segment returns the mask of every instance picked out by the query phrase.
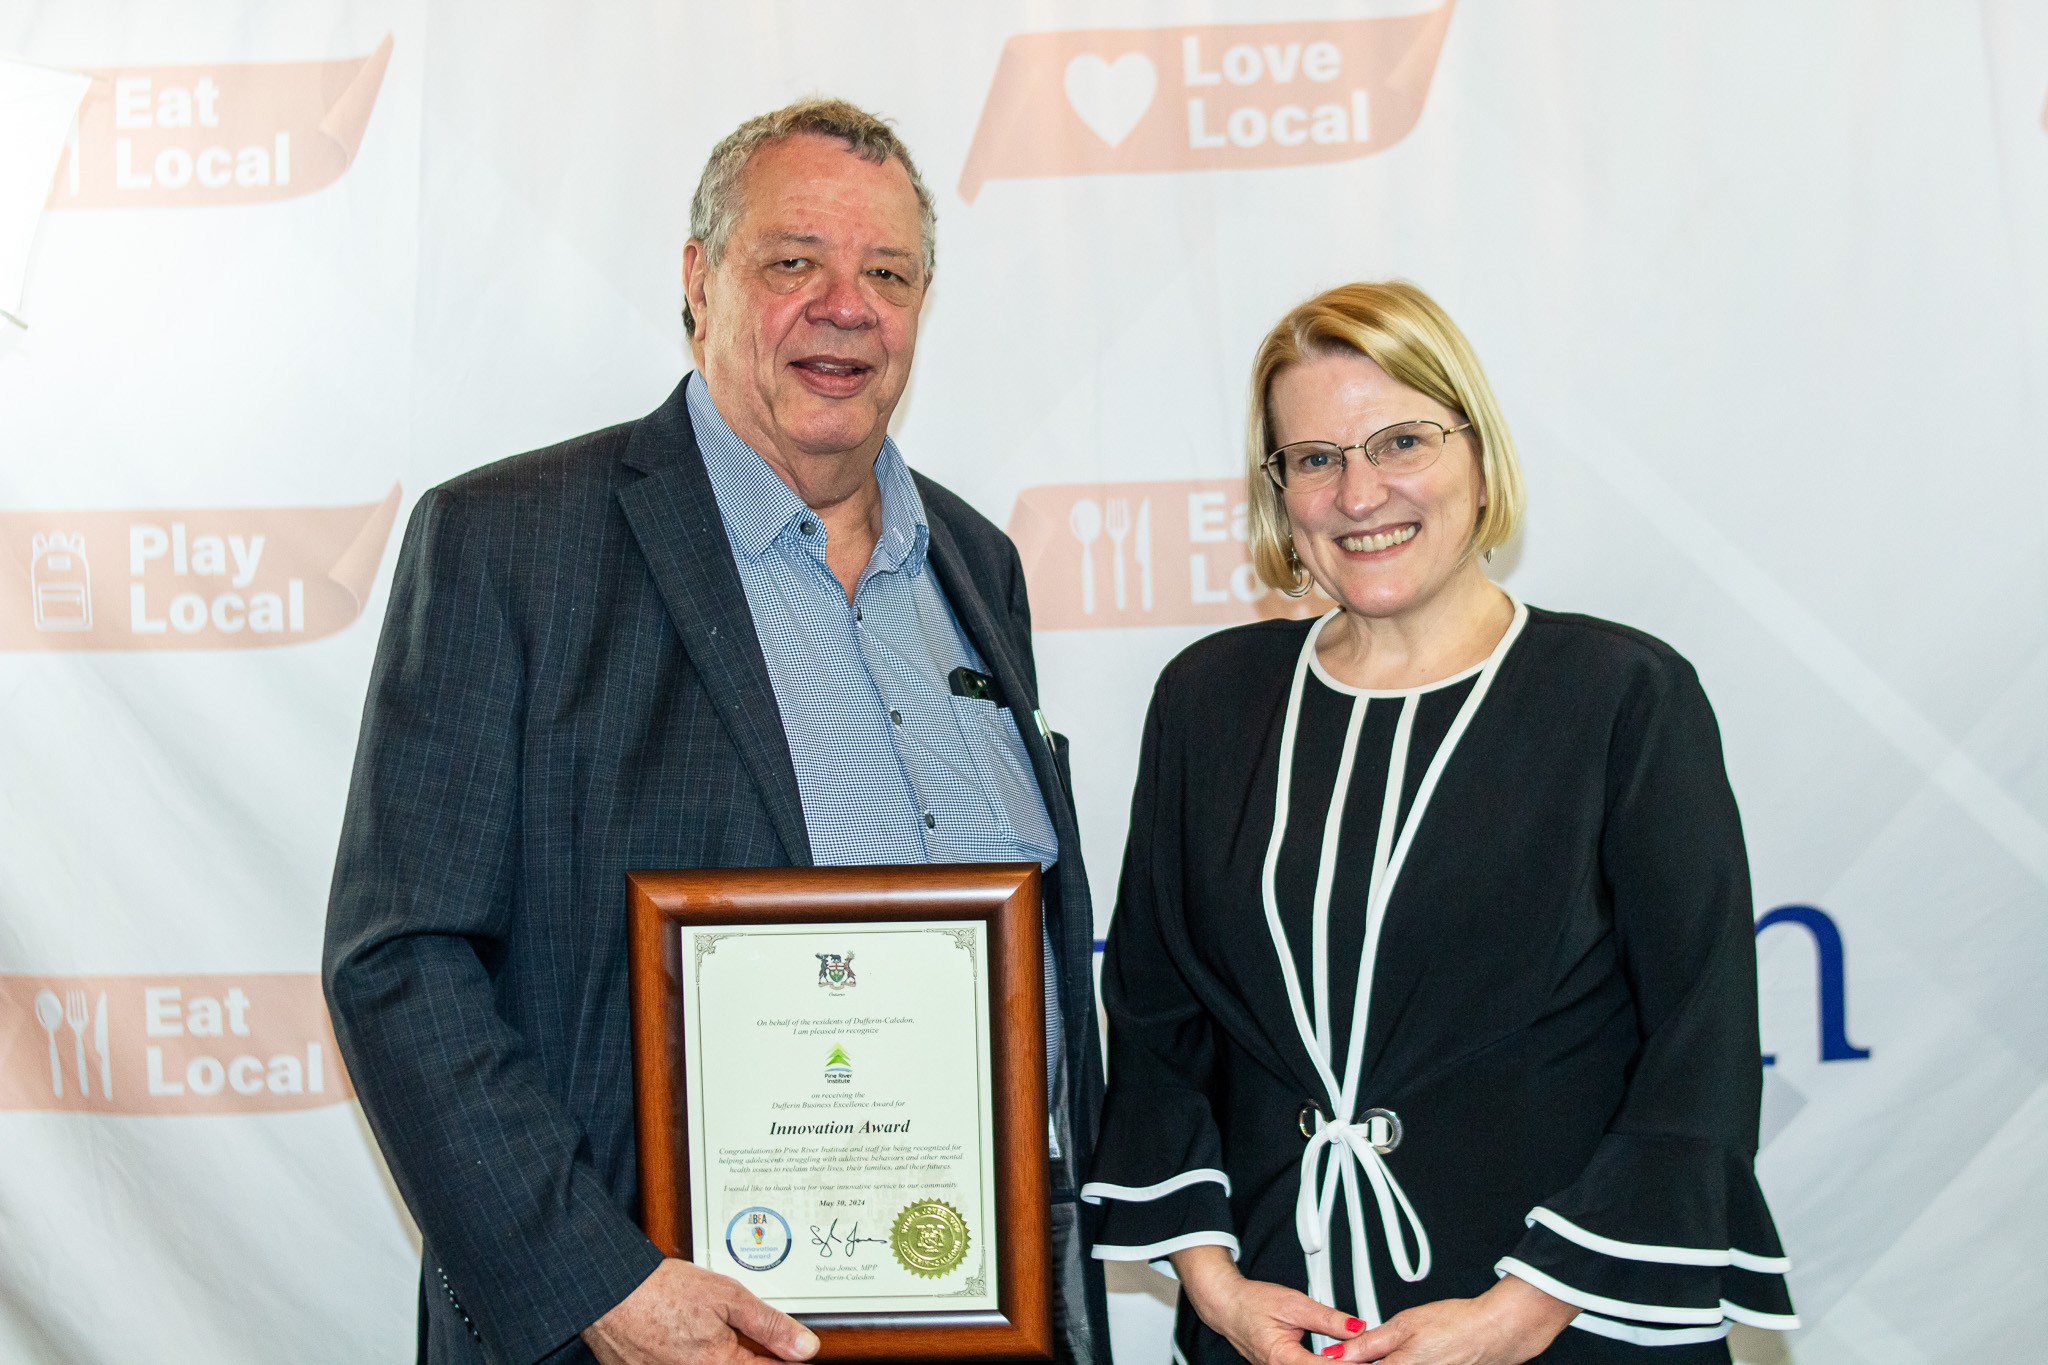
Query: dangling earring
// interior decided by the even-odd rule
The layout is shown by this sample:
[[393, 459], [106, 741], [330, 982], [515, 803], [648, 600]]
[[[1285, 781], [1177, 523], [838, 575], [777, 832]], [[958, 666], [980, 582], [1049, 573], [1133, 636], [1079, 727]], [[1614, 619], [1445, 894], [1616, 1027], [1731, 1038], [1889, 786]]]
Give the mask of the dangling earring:
[[1493, 549], [1490, 547], [1483, 552], [1483, 560], [1489, 563], [1493, 557]]
[[1291, 534], [1287, 543], [1287, 559], [1289, 570], [1293, 580], [1293, 586], [1289, 591], [1289, 596], [1301, 596], [1306, 594], [1310, 580], [1303, 564], [1298, 555]]

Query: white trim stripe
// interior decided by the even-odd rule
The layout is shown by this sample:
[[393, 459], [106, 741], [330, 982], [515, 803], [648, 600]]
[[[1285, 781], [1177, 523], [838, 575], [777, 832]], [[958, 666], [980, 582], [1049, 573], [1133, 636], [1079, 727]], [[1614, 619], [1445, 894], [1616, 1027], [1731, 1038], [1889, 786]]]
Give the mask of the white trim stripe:
[[1231, 1183], [1226, 1172], [1213, 1168], [1197, 1168], [1186, 1171], [1154, 1184], [1142, 1187], [1133, 1187], [1104, 1182], [1091, 1182], [1082, 1186], [1078, 1196], [1088, 1204], [1101, 1204], [1105, 1198], [1125, 1202], [1149, 1202], [1196, 1184], [1213, 1182], [1222, 1186], [1226, 1196], [1231, 1190]]
[[[1384, 872], [1368, 890], [1366, 940], [1361, 963], [1340, 1108], [1345, 1117], [1354, 1112], [1380, 932], [1393, 891], [1442, 774], [1481, 706], [1506, 656], [1528, 622], [1527, 605], [1509, 595], [1514, 610], [1505, 632], [1480, 668], [1473, 685], [1439, 745], [1418, 786], [1409, 814], [1384, 865]], [[1403, 774], [1394, 775], [1395, 758], [1390, 755], [1389, 807], [1397, 813], [1418, 698], [1411, 696], [1404, 700], [1395, 744]], [[1322, 622], [1309, 638], [1310, 653]]]
[[1525, 1217], [1525, 1225], [1540, 1224], [1584, 1248], [1605, 1255], [1635, 1261], [1707, 1267], [1729, 1266], [1758, 1273], [1785, 1274], [1790, 1270], [1789, 1257], [1768, 1257], [1736, 1249], [1720, 1250], [1627, 1242], [1606, 1237], [1583, 1228], [1546, 1207], [1537, 1206]]
[[1798, 1329], [1801, 1325], [1797, 1314], [1775, 1314], [1747, 1308], [1724, 1299], [1721, 1304], [1723, 1311], [1730, 1320], [1746, 1325], [1772, 1331], [1790, 1331]]
[[1218, 1231], [1191, 1233], [1144, 1246], [1130, 1246], [1095, 1244], [1090, 1252], [1094, 1259], [1108, 1261], [1148, 1261], [1162, 1259], [1174, 1252], [1202, 1245], [1224, 1246], [1235, 1262], [1240, 1257], [1240, 1246], [1236, 1236]]
[[[1366, 922], [1344, 1072], [1343, 1092], [1338, 1101], [1342, 1118], [1353, 1116], [1380, 935], [1394, 882], [1398, 878], [1412, 832], [1419, 823], [1433, 789], [1433, 775], [1441, 769], [1434, 761], [1424, 775], [1406, 825], [1397, 841], [1401, 798], [1420, 699], [1411, 695], [1402, 700], [1388, 761], [1388, 767], [1366, 898]], [[1472, 689], [1438, 752], [1439, 759], [1455, 744], [1485, 684], [1483, 677]]]
[[[1311, 987], [1314, 991], [1314, 1011], [1317, 1046], [1326, 1058], [1332, 1054], [1330, 1005], [1331, 983], [1329, 963], [1329, 909], [1343, 821], [1362, 726], [1369, 708], [1365, 701], [1353, 699], [1332, 796], [1325, 821], [1312, 903]], [[1315, 656], [1311, 649], [1308, 656], [1313, 664]]]
[[1621, 1322], [1588, 1313], [1581, 1313], [1571, 1321], [1570, 1326], [1602, 1337], [1647, 1347], [1687, 1345], [1723, 1339], [1729, 1334], [1731, 1324], [1725, 1321], [1714, 1327], [1652, 1328]]
[[[1497, 1276], [1512, 1274], [1562, 1302], [1584, 1309], [1640, 1322], [1709, 1325], [1731, 1321], [1775, 1331], [1795, 1330], [1800, 1324], [1797, 1316], [1765, 1313], [1720, 1299], [1717, 1308], [1691, 1308], [1637, 1304], [1596, 1295], [1568, 1285], [1514, 1257], [1503, 1257], [1494, 1267]], [[1612, 1335], [1590, 1327], [1586, 1329], [1601, 1335]]]
[[1707, 1326], [1721, 1322], [1725, 1316], [1720, 1308], [1695, 1308], [1632, 1303], [1590, 1293], [1565, 1284], [1513, 1257], [1505, 1257], [1495, 1264], [1495, 1272], [1513, 1274], [1555, 1298], [1579, 1308], [1644, 1322]]
[[[1343, 682], [1328, 672], [1318, 656], [1311, 659], [1310, 667], [1314, 675], [1331, 690], [1347, 696], [1364, 699], [1398, 699], [1421, 695], [1455, 685], [1477, 675], [1492, 661], [1491, 656], [1461, 671], [1433, 681], [1409, 687], [1376, 689], [1357, 687]], [[1335, 610], [1325, 614], [1325, 620], [1335, 615]]]
[[1288, 1003], [1300, 1038], [1335, 1111], [1342, 1089], [1331, 1068], [1329, 1058], [1319, 1047], [1316, 1032], [1310, 1020], [1291, 949], [1278, 910], [1276, 883], [1277, 867], [1289, 819], [1294, 748], [1298, 732], [1301, 704], [1315, 639], [1322, 623], [1340, 609], [1334, 608], [1309, 633], [1295, 667], [1283, 727], [1277, 774], [1274, 822], [1262, 871], [1262, 901], [1268, 928], [1287, 991]]

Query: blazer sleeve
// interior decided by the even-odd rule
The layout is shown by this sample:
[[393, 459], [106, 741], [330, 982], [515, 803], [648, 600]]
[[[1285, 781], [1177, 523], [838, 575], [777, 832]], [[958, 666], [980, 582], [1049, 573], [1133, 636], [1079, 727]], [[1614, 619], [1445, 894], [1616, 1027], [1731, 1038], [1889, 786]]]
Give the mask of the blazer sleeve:
[[1178, 746], [1168, 732], [1167, 680], [1163, 678], [1148, 714], [1119, 893], [1103, 964], [1102, 995], [1109, 1022], [1108, 1084], [1100, 1137], [1082, 1200], [1099, 1207], [1092, 1255], [1101, 1260], [1156, 1260], [1195, 1245], [1221, 1245], [1236, 1259], [1239, 1247], [1229, 1202], [1230, 1185], [1211, 1099], [1216, 1052], [1212, 1020], [1184, 977], [1172, 947], [1179, 918], [1181, 784], [1175, 758]]
[[1789, 1266], [1754, 1171], [1761, 1085], [1752, 901], [1743, 837], [1713, 713], [1690, 665], [1666, 651], [1624, 704], [1612, 738], [1600, 859], [1622, 963], [1636, 1006], [1640, 1043], [1622, 1104], [1581, 1176], [1527, 1213], [1525, 1237], [1497, 1266], [1584, 1310], [1574, 1326], [1641, 1345], [1677, 1345], [1725, 1336], [1730, 1321], [1781, 1330], [1798, 1326], [1783, 1277]]
[[372, 1131], [455, 1301], [494, 1359], [533, 1362], [564, 1345], [638, 1286], [662, 1258], [590, 1167], [577, 1124], [551, 1094], [530, 1049], [496, 1009], [490, 963], [512, 930], [519, 851], [523, 651], [501, 591], [487, 571], [488, 525], [443, 488], [427, 494], [409, 521], [371, 681], [331, 891], [323, 961], [324, 981], [341, 1049]]

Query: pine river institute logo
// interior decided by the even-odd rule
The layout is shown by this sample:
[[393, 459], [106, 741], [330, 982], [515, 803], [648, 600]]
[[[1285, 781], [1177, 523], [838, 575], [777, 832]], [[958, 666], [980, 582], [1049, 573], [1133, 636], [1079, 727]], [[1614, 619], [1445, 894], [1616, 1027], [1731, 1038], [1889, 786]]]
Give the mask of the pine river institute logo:
[[852, 1076], [852, 1069], [848, 1055], [841, 1045], [835, 1044], [830, 1050], [824, 1072], [824, 1078], [828, 1083], [841, 1084], [849, 1084]]

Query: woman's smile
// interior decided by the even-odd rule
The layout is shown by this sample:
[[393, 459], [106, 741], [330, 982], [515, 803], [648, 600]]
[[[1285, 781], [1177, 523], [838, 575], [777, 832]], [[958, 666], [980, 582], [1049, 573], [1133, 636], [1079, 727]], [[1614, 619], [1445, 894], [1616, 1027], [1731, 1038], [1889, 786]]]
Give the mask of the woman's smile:
[[1407, 545], [1421, 530], [1420, 523], [1411, 522], [1389, 528], [1354, 533], [1337, 537], [1337, 545], [1354, 556], [1369, 557], [1385, 556], [1391, 551]]

